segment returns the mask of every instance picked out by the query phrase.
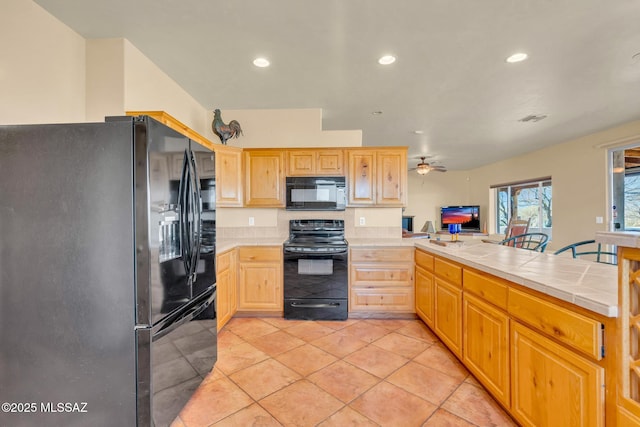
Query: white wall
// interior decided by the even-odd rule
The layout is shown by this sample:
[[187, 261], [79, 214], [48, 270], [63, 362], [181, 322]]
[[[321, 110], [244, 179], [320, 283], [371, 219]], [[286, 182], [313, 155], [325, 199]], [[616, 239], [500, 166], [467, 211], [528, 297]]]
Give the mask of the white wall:
[[22, 0], [1, 0], [0, 5], [0, 83], [0, 124], [47, 123], [85, 120], [85, 40], [32, 1]]

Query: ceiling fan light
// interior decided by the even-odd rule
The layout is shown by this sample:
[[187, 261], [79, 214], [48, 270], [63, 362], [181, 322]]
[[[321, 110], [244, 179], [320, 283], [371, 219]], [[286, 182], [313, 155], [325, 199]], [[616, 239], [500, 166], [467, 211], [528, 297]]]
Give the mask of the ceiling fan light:
[[425, 175], [430, 172], [430, 169], [426, 166], [428, 165], [421, 164], [417, 166], [416, 171], [417, 173], [421, 175]]

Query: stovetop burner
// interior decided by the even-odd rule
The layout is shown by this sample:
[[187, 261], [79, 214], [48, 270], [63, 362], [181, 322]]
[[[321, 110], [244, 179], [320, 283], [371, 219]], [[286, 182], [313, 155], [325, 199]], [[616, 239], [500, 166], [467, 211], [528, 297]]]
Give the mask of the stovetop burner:
[[285, 250], [292, 252], [335, 252], [346, 251], [348, 244], [344, 236], [344, 220], [326, 220], [310, 219], [308, 220], [290, 220], [290, 234], [289, 238], [284, 244]]

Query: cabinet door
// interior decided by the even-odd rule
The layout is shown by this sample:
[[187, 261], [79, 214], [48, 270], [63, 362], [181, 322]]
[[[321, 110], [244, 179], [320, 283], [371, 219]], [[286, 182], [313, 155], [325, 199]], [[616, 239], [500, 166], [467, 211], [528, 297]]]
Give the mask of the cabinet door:
[[216, 206], [242, 206], [242, 151], [237, 149], [225, 148], [216, 148], [215, 158], [217, 174], [216, 179]]
[[235, 279], [235, 250], [222, 253], [216, 257], [217, 291], [216, 303], [217, 305], [216, 315], [217, 319], [217, 329], [220, 330], [230, 319], [235, 313], [237, 309], [237, 293], [235, 288], [236, 284]]
[[169, 168], [170, 175], [171, 180], [181, 180], [182, 169], [184, 161], [184, 152], [180, 152], [178, 153], [173, 153], [169, 154], [169, 159], [170, 169]]
[[462, 357], [462, 290], [436, 277], [435, 280], [435, 328], [434, 330], [451, 351], [459, 357]]
[[283, 295], [281, 283], [282, 270], [279, 265], [272, 263], [251, 262], [245, 263], [241, 262], [239, 270], [239, 281], [240, 279], [238, 310], [255, 311], [282, 311], [283, 307]]
[[284, 180], [283, 167], [285, 159], [283, 150], [253, 150], [245, 152], [245, 205], [250, 206], [273, 207], [284, 207]]
[[376, 200], [376, 205], [395, 206], [402, 206], [406, 205], [407, 181], [407, 155], [405, 150], [382, 150], [377, 153], [376, 164], [377, 183]]
[[294, 151], [288, 151], [288, 169], [287, 176], [313, 176], [316, 172], [315, 164], [316, 165], [316, 150], [296, 150]]
[[357, 151], [348, 151], [349, 167], [349, 205], [371, 205], [375, 204], [375, 153], [372, 151]]
[[604, 426], [604, 368], [586, 359], [533, 331], [517, 322], [512, 321], [511, 352], [512, 376], [512, 413], [523, 426]]
[[344, 165], [343, 150], [323, 150], [317, 150], [316, 169], [315, 173], [320, 176], [344, 176]]
[[218, 273], [216, 278], [217, 282], [216, 312], [217, 322], [217, 330], [219, 331], [228, 321], [231, 317], [231, 306], [230, 308], [231, 300], [231, 284], [230, 271], [228, 268], [223, 271]]
[[199, 178], [203, 179], [208, 178], [215, 178], [215, 156], [213, 152], [196, 152], [196, 161], [198, 169]]
[[420, 267], [416, 266], [415, 272], [416, 312], [428, 326], [432, 329], [434, 328], [434, 281], [432, 273]]
[[478, 298], [472, 296], [465, 293], [463, 299], [463, 329], [464, 333], [463, 340], [463, 360], [466, 365], [493, 395], [497, 399], [506, 407], [510, 407], [509, 324], [508, 315]]

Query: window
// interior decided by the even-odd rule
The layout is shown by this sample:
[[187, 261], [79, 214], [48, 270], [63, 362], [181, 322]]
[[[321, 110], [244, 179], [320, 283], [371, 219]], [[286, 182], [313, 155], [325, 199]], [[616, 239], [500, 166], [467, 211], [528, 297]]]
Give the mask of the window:
[[640, 231], [640, 168], [635, 168], [637, 171], [626, 171], [624, 179], [624, 230]]
[[551, 237], [552, 219], [552, 188], [551, 177], [529, 181], [492, 186], [496, 192], [496, 229], [499, 234], [505, 233], [507, 224], [511, 218], [526, 219], [531, 219], [529, 229], [530, 232], [543, 232]]
[[640, 146], [632, 146], [624, 148], [617, 148], [610, 151], [610, 170], [611, 190], [612, 198], [610, 207], [611, 209], [611, 229], [618, 231], [624, 230], [629, 231], [640, 231]]

